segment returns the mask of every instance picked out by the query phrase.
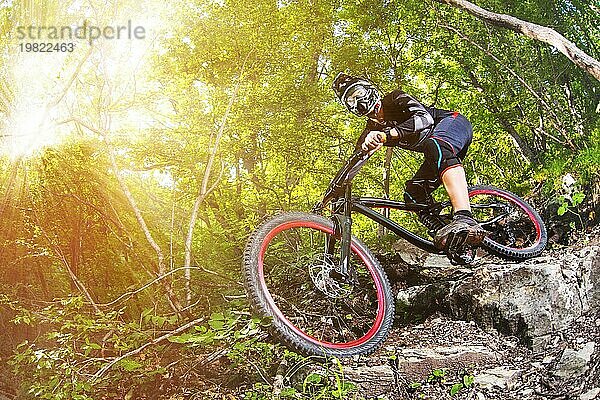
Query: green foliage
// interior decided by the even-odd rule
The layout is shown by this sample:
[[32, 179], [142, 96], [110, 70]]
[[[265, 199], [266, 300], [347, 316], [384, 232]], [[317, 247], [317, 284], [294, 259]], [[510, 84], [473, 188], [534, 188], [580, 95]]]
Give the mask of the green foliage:
[[446, 370], [442, 368], [443, 369], [436, 369], [432, 370], [432, 371], [427, 378], [427, 382], [430, 383], [443, 383], [445, 382]]
[[125, 309], [104, 313], [89, 313], [81, 297], [69, 297], [56, 302], [42, 309], [33, 312], [18, 305], [19, 312], [12, 322], [16, 324], [31, 323], [41, 324], [47, 327], [46, 332], [34, 341], [25, 341], [18, 346], [16, 354], [11, 358], [10, 363], [18, 374], [23, 377], [28, 393], [36, 398], [59, 399], [91, 399], [96, 391], [103, 390], [108, 394], [116, 395], [124, 390], [127, 385], [143, 385], [145, 381], [152, 380], [154, 376], [164, 373], [164, 369], [152, 363], [150, 358], [143, 361], [128, 358], [121, 360], [109, 378], [93, 383], [89, 377], [104, 364], [105, 355], [116, 355], [136, 348], [150, 339], [153, 332], [143, 323], [125, 322], [122, 318]]
[[[309, 372], [298, 384], [292, 385], [286, 385], [282, 388], [274, 388], [269, 385], [262, 383], [257, 383], [249, 390], [245, 392], [246, 398], [259, 400], [282, 399], [297, 399], [316, 400], [320, 399], [325, 400], [330, 400], [355, 399], [356, 386], [352, 383], [344, 380], [343, 376], [343, 368], [338, 359], [332, 359], [330, 363], [333, 367], [324, 369], [317, 372]], [[303, 359], [299, 363], [306, 363]]]
[[451, 387], [450, 391], [450, 395], [453, 396], [455, 395], [462, 390], [470, 388], [473, 384], [475, 379], [473, 375], [465, 373], [462, 378], [461, 382], [454, 383]]
[[262, 320], [258, 318], [250, 318], [245, 314], [236, 313], [229, 310], [223, 313], [213, 313], [210, 317], [205, 325], [198, 325], [194, 327], [193, 331], [179, 335], [169, 337], [168, 340], [174, 343], [185, 344], [191, 347], [205, 346], [225, 341], [232, 345], [233, 350], [229, 355], [234, 358], [236, 353], [242, 351], [251, 343], [255, 343], [262, 329], [270, 324], [269, 320]]
[[448, 388], [450, 397], [455, 396], [460, 393], [459, 392], [468, 390], [473, 387], [475, 380], [474, 374], [464, 371], [458, 374], [458, 381], [455, 381], [456, 377], [454, 375], [450, 376], [449, 371], [444, 368], [438, 368], [432, 370], [426, 378], [421, 382], [413, 382], [408, 385], [407, 389], [409, 393], [412, 393], [419, 398], [423, 398], [425, 395], [422, 391], [429, 385], [434, 385]]
[[559, 196], [559, 203], [560, 205], [556, 213], [560, 216], [564, 215], [567, 211], [574, 212], [569, 209], [572, 208], [577, 208], [583, 201], [585, 197], [585, 194], [581, 192], [577, 192], [569, 196], [563, 195]]
[[[29, 394], [36, 398], [59, 399], [92, 399], [100, 393], [110, 397], [122, 397], [135, 388], [142, 389], [160, 382], [171, 374], [161, 359], [170, 357], [164, 342], [142, 352], [137, 351], [164, 330], [174, 330], [180, 321], [177, 317], [156, 315], [152, 309], [143, 310], [136, 322], [124, 319], [125, 309], [108, 312], [90, 312], [81, 297], [68, 297], [34, 312], [5, 297], [2, 302], [9, 305], [18, 312], [11, 322], [15, 324], [34, 324], [47, 326], [46, 332], [34, 341], [26, 341], [20, 344], [10, 362], [16, 373], [24, 379], [24, 386]], [[194, 327], [191, 332], [168, 337], [171, 343], [185, 345], [178, 350], [185, 356], [192, 357], [194, 349], [225, 349], [223, 354], [234, 360], [241, 360], [240, 355], [251, 351], [268, 362], [267, 352], [274, 347], [260, 341], [262, 330], [270, 322], [250, 317], [247, 312], [226, 311], [222, 313], [214, 313], [205, 324]], [[119, 361], [102, 376], [96, 374], [111, 360]], [[134, 350], [130, 357], [121, 357]]]
[[[130, 388], [161, 381], [164, 371], [161, 356], [174, 346], [190, 357], [224, 348], [228, 362], [255, 382], [263, 382], [250, 360], [264, 373], [271, 372], [262, 359], [272, 362], [293, 357], [262, 341], [265, 323], [239, 312], [241, 300], [226, 304], [227, 295], [240, 296], [239, 265], [248, 233], [266, 216], [280, 209], [310, 209], [349, 154], [366, 121], [346, 113], [329, 88], [338, 70], [368, 76], [385, 92], [401, 87], [427, 105], [461, 111], [473, 124], [475, 137], [464, 163], [470, 183], [492, 184], [526, 195], [541, 185], [540, 198], [559, 202], [558, 214], [577, 213], [592, 199], [583, 195], [600, 182], [600, 131], [598, 83], [549, 46], [528, 39], [511, 31], [492, 27], [450, 6], [419, 1], [392, 2], [340, 1], [172, 1], [91, 1], [73, 4], [51, 0], [37, 4], [6, 2], [0, 8], [0, 39], [7, 49], [0, 57], [5, 77], [0, 104], [2, 138], [17, 143], [29, 134], [22, 126], [12, 126], [14, 110], [25, 104], [26, 116], [48, 114], [48, 131], [64, 139], [26, 159], [11, 153], [0, 159], [0, 173], [3, 179], [0, 290], [9, 296], [0, 300], [0, 314], [25, 333], [1, 333], [0, 355], [11, 354], [21, 342], [11, 362], [32, 396], [51, 398], [84, 398], [99, 390], [118, 397], [133, 396]], [[120, 53], [123, 41], [98, 42], [86, 59], [84, 45], [53, 70], [54, 62], [14, 54], [14, 25], [69, 25], [83, 18], [99, 26], [123, 17], [157, 21], [156, 36], [144, 43], [143, 53]], [[183, 264], [187, 249], [200, 269], [190, 272], [191, 313], [206, 316], [206, 323], [121, 361], [91, 388], [87, 378], [111, 360], [188, 321], [182, 316], [174, 316], [163, 289], [138, 292], [124, 307], [97, 313], [79, 295], [86, 291], [95, 302], [107, 302], [157, 276], [159, 260], [171, 269]], [[555, 28], [593, 57], [599, 59], [600, 17], [585, 1], [489, 1], [484, 7]], [[352, 392], [340, 372], [306, 376], [299, 386], [289, 387], [278, 396], [340, 398]], [[389, 197], [401, 200], [405, 182], [419, 166], [423, 156], [396, 150], [392, 162]], [[378, 152], [354, 180], [355, 194], [383, 196], [383, 152]], [[395, 240], [391, 235], [381, 239], [375, 223], [357, 217], [354, 233], [385, 248]], [[25, 71], [48, 72], [48, 79], [35, 79], [35, 88], [47, 88], [48, 93], [23, 92]], [[576, 170], [580, 193], [560, 197], [561, 177]], [[188, 290], [182, 273], [167, 278], [177, 299], [184, 304]], [[189, 250], [185, 241], [195, 200], [201, 200]], [[413, 215], [393, 215], [410, 228], [420, 227]], [[248, 392], [270, 397], [274, 388], [260, 384]], [[433, 371], [431, 383], [444, 381], [444, 373]], [[118, 173], [131, 193], [126, 193], [114, 174]], [[111, 160], [107, 143], [111, 143], [115, 159]], [[80, 71], [69, 79], [81, 61]], [[35, 61], [34, 69], [23, 61]]]

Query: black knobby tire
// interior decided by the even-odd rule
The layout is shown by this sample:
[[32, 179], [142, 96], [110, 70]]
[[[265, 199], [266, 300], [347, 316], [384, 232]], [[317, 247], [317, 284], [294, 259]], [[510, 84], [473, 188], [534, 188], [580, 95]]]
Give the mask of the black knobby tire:
[[[359, 285], [341, 284], [327, 277], [332, 275], [330, 269], [336, 262], [329, 263], [330, 256], [319, 253], [329, 233], [333, 232], [333, 225], [331, 221], [319, 215], [301, 212], [288, 212], [277, 215], [268, 220], [256, 229], [249, 239], [244, 254], [244, 281], [247, 294], [254, 311], [260, 315], [273, 318], [269, 329], [294, 351], [307, 355], [346, 357], [374, 352], [386, 339], [394, 319], [394, 301], [388, 278], [377, 260], [361, 241], [352, 236], [352, 263], [356, 266]], [[317, 288], [317, 284], [325, 286], [329, 296]]]
[[[547, 232], [543, 221], [537, 212], [525, 201], [518, 196], [508, 191], [490, 186], [473, 186], [468, 188], [474, 217], [481, 223], [497, 217], [491, 209], [486, 207], [478, 208], [478, 204], [488, 204], [490, 199], [494, 199], [496, 205], [510, 211], [504, 219], [500, 219], [490, 231], [490, 235], [483, 240], [482, 247], [491, 253], [507, 259], [516, 260], [522, 260], [535, 257], [541, 254], [547, 243]], [[478, 202], [479, 197], [487, 199], [482, 201]]]

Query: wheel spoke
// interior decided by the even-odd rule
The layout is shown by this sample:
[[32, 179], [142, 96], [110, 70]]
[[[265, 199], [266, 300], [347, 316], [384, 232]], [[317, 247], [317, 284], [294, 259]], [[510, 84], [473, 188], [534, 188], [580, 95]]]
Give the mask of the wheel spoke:
[[310, 336], [326, 343], [344, 343], [359, 339], [368, 333], [377, 319], [378, 310], [377, 293], [372, 274], [359, 257], [353, 256], [350, 261], [357, 272], [358, 284], [352, 285], [337, 279], [335, 273], [338, 269], [338, 259], [322, 253], [327, 239], [327, 234], [314, 229], [299, 227], [292, 229], [287, 229], [273, 237], [265, 253], [263, 268], [266, 285], [278, 309], [301, 331]]
[[471, 188], [469, 193], [472, 211], [474, 217], [489, 234], [484, 241], [484, 247], [496, 254], [510, 258], [522, 259], [537, 255], [543, 250], [547, 239], [544, 226], [538, 214], [524, 201], [512, 193], [496, 188], [482, 186]]

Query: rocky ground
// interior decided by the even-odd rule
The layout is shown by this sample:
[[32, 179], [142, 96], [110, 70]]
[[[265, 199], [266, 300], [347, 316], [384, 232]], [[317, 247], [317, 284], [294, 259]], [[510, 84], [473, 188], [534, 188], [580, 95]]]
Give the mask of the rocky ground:
[[[577, 399], [585, 400], [600, 399], [600, 358], [598, 348], [600, 341], [600, 312], [585, 314], [567, 329], [556, 333], [546, 351], [535, 352], [523, 345], [517, 337], [503, 335], [494, 330], [482, 330], [474, 322], [458, 321], [442, 316], [432, 316], [422, 323], [394, 329], [384, 348], [368, 358], [344, 362], [345, 377], [358, 385], [359, 395], [366, 398], [393, 399]], [[452, 395], [452, 388], [459, 383], [464, 384]], [[474, 381], [468, 384], [470, 378]]]
[[359, 398], [400, 399], [572, 399], [584, 400], [600, 399], [600, 249], [596, 234], [579, 241], [575, 247], [548, 250], [543, 257], [521, 263], [509, 263], [484, 254], [470, 269], [451, 266], [442, 258], [421, 253], [399, 242], [393, 254], [381, 258], [396, 285], [398, 317], [396, 326], [383, 348], [367, 358], [344, 361], [345, 378], [357, 384]]

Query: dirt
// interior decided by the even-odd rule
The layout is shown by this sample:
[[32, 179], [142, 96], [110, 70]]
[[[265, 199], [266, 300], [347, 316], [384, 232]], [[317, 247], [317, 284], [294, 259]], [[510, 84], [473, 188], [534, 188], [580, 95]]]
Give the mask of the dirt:
[[[454, 320], [438, 312], [417, 323], [408, 323], [400, 317], [384, 346], [376, 353], [363, 359], [344, 362], [347, 377], [358, 384], [358, 398], [373, 399], [472, 399], [483, 400], [487, 399], [510, 400], [547, 399], [600, 400], [600, 310], [592, 309], [579, 317], [565, 329], [553, 332], [546, 338], [545, 345], [541, 346], [534, 353], [520, 338], [503, 335], [492, 329], [484, 330], [473, 322]], [[569, 246], [568, 251], [574, 252], [586, 246], [600, 245], [600, 227], [581, 237]], [[420, 284], [418, 276], [397, 263], [397, 277], [412, 280], [408, 285]], [[555, 245], [546, 252], [558, 257], [568, 249], [564, 246]], [[400, 289], [406, 285], [398, 283], [395, 288]], [[456, 393], [451, 392], [454, 386]]]
[[[600, 343], [600, 311], [585, 315], [568, 329], [554, 334], [546, 350], [536, 354], [521, 344], [518, 338], [504, 336], [495, 331], [484, 331], [471, 322], [452, 320], [442, 316], [431, 316], [424, 323], [395, 328], [383, 348], [376, 353], [359, 361], [344, 361], [347, 378], [358, 383], [360, 396], [370, 399], [503, 399], [579, 399], [581, 395], [600, 387], [600, 358], [596, 350], [587, 366], [586, 372], [580, 376], [559, 377], [554, 375], [565, 348], [576, 349], [589, 342]], [[463, 387], [452, 395], [452, 386], [463, 382]], [[466, 386], [469, 376], [474, 378], [474, 384]]]

